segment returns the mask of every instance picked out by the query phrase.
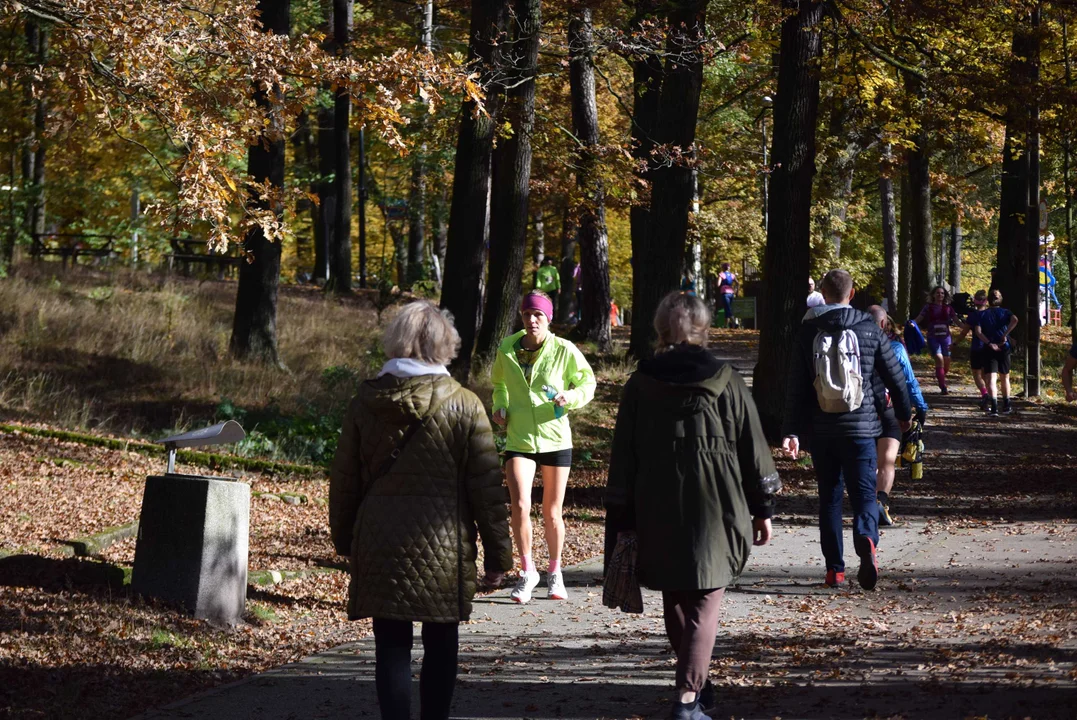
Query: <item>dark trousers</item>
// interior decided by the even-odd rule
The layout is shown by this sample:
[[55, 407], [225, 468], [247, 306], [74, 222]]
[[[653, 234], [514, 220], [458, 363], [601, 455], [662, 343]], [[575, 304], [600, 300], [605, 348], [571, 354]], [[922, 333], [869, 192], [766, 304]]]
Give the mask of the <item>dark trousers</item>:
[[870, 551], [865, 539], [869, 538], [878, 546], [878, 510], [876, 494], [876, 475], [877, 459], [876, 440], [872, 438], [813, 438], [811, 453], [818, 483], [820, 540], [827, 570], [844, 571], [842, 517], [843, 485], [847, 488], [854, 516], [853, 527], [854, 549], [862, 557]]
[[666, 630], [671, 646], [677, 654], [676, 685], [678, 690], [700, 692], [707, 680], [713, 648], [715, 643], [718, 620], [724, 589], [709, 590], [663, 591], [663, 607]]
[[[373, 627], [376, 649], [376, 664], [375, 675], [377, 695], [382, 719], [387, 720], [410, 720], [410, 710], [412, 675], [411, 668], [411, 652], [413, 640], [412, 622], [374, 618]], [[421, 720], [448, 720], [457, 673], [458, 623], [424, 623], [421, 628], [424, 655], [420, 677]]]

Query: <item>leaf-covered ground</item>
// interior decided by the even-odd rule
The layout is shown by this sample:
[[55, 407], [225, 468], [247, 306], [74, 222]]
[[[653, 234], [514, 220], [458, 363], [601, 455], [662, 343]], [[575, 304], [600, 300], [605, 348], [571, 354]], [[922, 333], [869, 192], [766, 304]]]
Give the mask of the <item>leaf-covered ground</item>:
[[[186, 617], [171, 606], [131, 595], [125, 582], [134, 554], [134, 539], [118, 542], [94, 559], [71, 558], [65, 541], [137, 519], [145, 475], [161, 472], [164, 459], [17, 433], [0, 433], [0, 556], [0, 607], [0, 715], [14, 717], [122, 717], [368, 634], [368, 623], [348, 623], [343, 613], [347, 582], [328, 541], [325, 479], [239, 474], [252, 488], [250, 571], [304, 571], [275, 585], [250, 585], [246, 623], [224, 630]], [[797, 599], [760, 596], [759, 613], [731, 624], [715, 655], [716, 675], [728, 696], [748, 712], [762, 687], [792, 696], [815, 683], [840, 682], [854, 686], [911, 677], [916, 688], [958, 682], [1019, 687], [1075, 688], [1074, 583], [1044, 573], [1058, 553], [1040, 556], [996, 538], [1033, 536], [1072, 549], [1077, 515], [1077, 425], [1062, 407], [1019, 402], [1014, 416], [990, 419], [976, 411], [969, 387], [958, 384], [953, 395], [942, 397], [924, 380], [931, 412], [924, 479], [913, 482], [901, 471], [891, 504], [897, 517], [913, 519], [923, 537], [956, 544], [944, 578], [923, 578], [911, 567], [892, 568], [890, 591], [866, 597], [858, 592], [817, 595], [814, 590]], [[596, 406], [578, 422], [580, 457], [566, 498], [566, 565], [601, 553], [606, 447], [620, 386], [631, 367], [617, 358], [601, 370]], [[778, 459], [786, 485], [779, 503], [779, 528], [814, 524], [815, 490], [809, 465]], [[716, 353], [749, 368], [754, 333], [716, 333]], [[991, 582], [966, 583], [963, 574], [986, 563], [994, 569]], [[535, 560], [544, 563], [544, 542], [538, 541]], [[991, 530], [992, 543], [981, 542], [978, 532]], [[899, 682], [879, 691], [901, 694]], [[541, 519], [535, 518], [536, 538], [542, 538]], [[805, 577], [804, 587], [817, 585], [817, 578]]]

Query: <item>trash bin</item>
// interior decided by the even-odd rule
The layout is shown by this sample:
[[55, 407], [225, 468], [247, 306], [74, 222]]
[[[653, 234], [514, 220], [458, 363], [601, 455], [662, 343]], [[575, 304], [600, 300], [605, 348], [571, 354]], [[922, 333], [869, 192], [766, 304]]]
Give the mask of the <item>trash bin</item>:
[[247, 484], [228, 478], [175, 474], [174, 469], [176, 449], [236, 442], [246, 437], [243, 429], [233, 420], [208, 428], [167, 438], [162, 442], [169, 451], [168, 468], [166, 474], [147, 477], [143, 498], [132, 578], [132, 590], [145, 595], [179, 603], [196, 617], [224, 624], [236, 624], [244, 614], [246, 597], [250, 502], [250, 489]]

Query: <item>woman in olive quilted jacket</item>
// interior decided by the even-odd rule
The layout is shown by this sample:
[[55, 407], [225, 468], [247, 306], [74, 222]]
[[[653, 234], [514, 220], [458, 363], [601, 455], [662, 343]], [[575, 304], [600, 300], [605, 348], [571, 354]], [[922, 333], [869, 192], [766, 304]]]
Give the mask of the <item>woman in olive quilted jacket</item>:
[[372, 617], [376, 648], [376, 689], [383, 719], [404, 720], [410, 717], [412, 622], [421, 621], [424, 656], [420, 682], [422, 720], [448, 718], [457, 671], [458, 624], [469, 619], [477, 583], [477, 539], [481, 534], [486, 572], [495, 576], [512, 568], [511, 540], [499, 462], [486, 412], [479, 398], [451, 378], [445, 367], [461, 346], [450, 317], [425, 300], [406, 305], [387, 327], [382, 345], [390, 358], [376, 379], [364, 382], [347, 411], [331, 473], [329, 512], [332, 538], [336, 551], [352, 560], [348, 607], [349, 619]]

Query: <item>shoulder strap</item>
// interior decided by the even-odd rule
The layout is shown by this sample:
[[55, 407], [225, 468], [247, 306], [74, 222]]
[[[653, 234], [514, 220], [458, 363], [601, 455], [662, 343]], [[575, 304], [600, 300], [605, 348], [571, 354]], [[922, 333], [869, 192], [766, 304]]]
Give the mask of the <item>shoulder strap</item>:
[[424, 416], [415, 420], [409, 424], [404, 433], [395, 445], [388, 458], [382, 463], [371, 477], [371, 481], [377, 480], [389, 472], [407, 444], [422, 426], [437, 413], [452, 394], [444, 398]]

